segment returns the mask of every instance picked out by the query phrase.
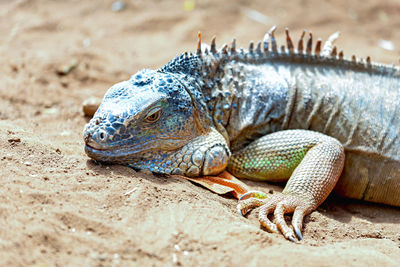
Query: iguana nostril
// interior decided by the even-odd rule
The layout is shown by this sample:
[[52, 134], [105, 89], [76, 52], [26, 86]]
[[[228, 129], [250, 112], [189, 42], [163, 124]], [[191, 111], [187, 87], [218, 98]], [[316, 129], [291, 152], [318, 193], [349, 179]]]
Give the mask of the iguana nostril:
[[100, 135], [100, 139], [104, 140], [105, 136], [104, 132], [101, 132]]

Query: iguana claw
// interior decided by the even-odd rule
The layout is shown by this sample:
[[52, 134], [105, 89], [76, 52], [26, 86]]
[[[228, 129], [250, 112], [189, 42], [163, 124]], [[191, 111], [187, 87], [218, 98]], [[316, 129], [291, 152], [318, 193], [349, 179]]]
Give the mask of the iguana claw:
[[[297, 243], [296, 236], [300, 242], [303, 238], [301, 232], [304, 215], [308, 213], [312, 210], [311, 206], [308, 201], [299, 196], [290, 195], [281, 193], [272, 195], [257, 191], [249, 191], [239, 199], [238, 210], [241, 215], [244, 215], [253, 208], [261, 206], [259, 213], [259, 218], [260, 224], [270, 232], [280, 232], [290, 241]], [[284, 218], [284, 214], [293, 212], [293, 216], [292, 223], [293, 229], [288, 226]], [[274, 213], [275, 223], [271, 222], [268, 217], [268, 215], [273, 212]]]
[[287, 238], [291, 241], [295, 243], [298, 243], [296, 239], [292, 236], [288, 236]]
[[294, 230], [297, 236], [300, 241], [303, 239], [300, 229], [296, 226], [294, 224], [293, 228], [294, 226]]

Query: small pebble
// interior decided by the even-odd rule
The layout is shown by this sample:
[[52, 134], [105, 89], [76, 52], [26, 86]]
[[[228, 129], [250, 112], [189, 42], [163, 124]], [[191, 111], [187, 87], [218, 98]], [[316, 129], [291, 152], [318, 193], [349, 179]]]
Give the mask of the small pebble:
[[64, 130], [66, 131], [62, 131], [60, 134], [60, 136], [69, 136], [72, 132], [68, 130]]
[[195, 8], [195, 1], [193, 0], [186, 0], [184, 1], [184, 5], [183, 7], [185, 11], [193, 11]]
[[68, 74], [72, 72], [78, 65], [78, 61], [75, 59], [68, 64], [63, 65], [56, 69], [56, 73], [60, 76], [63, 76]]
[[97, 258], [99, 259], [97, 260], [104, 261], [106, 260], [106, 256], [104, 255], [99, 255]]
[[123, 11], [126, 7], [126, 4], [122, 1], [117, 1], [113, 3], [111, 7], [112, 11], [117, 12]]
[[245, 11], [245, 13], [247, 16], [248, 17], [254, 21], [258, 22], [265, 25], [270, 25], [272, 21], [273, 21], [271, 17], [267, 16], [264, 14], [254, 9], [247, 8], [243, 10]]
[[135, 190], [136, 192], [137, 187], [134, 188], [130, 190], [125, 193], [124, 192], [124, 196], [126, 196], [134, 192]]
[[394, 46], [393, 42], [386, 40], [381, 39], [380, 41], [379, 39], [379, 46], [384, 49], [386, 50], [393, 51], [395, 50], [395, 46]]
[[56, 108], [45, 108], [43, 111], [44, 114], [56, 114], [58, 111], [58, 109]]
[[101, 99], [97, 98], [88, 98], [90, 99], [86, 99], [82, 104], [82, 109], [84, 113], [84, 115], [89, 117], [93, 117], [98, 108], [101, 103]]
[[174, 264], [177, 263], [178, 259], [177, 260], [177, 256], [174, 252], [172, 255], [172, 260]]
[[83, 40], [82, 43], [83, 47], [89, 47], [91, 44], [91, 39], [89, 38], [87, 38]]

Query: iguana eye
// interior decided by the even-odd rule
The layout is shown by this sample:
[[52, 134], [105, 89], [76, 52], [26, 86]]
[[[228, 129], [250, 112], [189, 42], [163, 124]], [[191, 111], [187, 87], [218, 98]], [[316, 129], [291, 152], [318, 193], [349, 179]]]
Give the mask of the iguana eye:
[[150, 111], [145, 119], [146, 122], [152, 123], [158, 121], [161, 116], [161, 110], [159, 109], [154, 109]]

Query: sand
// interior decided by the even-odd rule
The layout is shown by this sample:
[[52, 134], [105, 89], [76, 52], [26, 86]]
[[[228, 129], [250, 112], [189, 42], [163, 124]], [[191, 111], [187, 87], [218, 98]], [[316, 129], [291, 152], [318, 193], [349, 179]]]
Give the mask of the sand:
[[[112, 1], [0, 1], [0, 256], [0, 266], [245, 266], [400, 266], [400, 209], [332, 196], [317, 210], [305, 219], [304, 240], [301, 244], [290, 243], [279, 234], [272, 234], [259, 227], [256, 209], [246, 219], [236, 214], [236, 199], [214, 194], [185, 180], [154, 175], [148, 172], [136, 172], [128, 167], [96, 164], [85, 155], [82, 131], [88, 119], [83, 116], [80, 104], [90, 96], [101, 97], [112, 84], [127, 79], [141, 68], [158, 68], [182, 51], [195, 51], [197, 30], [201, 30], [207, 43], [215, 34], [220, 45], [236, 37], [240, 46], [247, 46], [250, 40], [260, 40], [272, 24], [279, 24], [278, 40], [284, 40], [284, 26], [289, 26], [296, 41], [304, 27], [323, 39], [339, 29], [343, 33], [337, 45], [349, 56], [354, 53], [361, 57], [371, 56], [373, 60], [388, 63], [396, 62], [400, 55], [400, 22], [398, 1], [305, 1], [223, 1], [209, 0], [192, 2], [174, 1], [128, 1], [121, 12], [112, 11]], [[253, 189], [281, 191], [282, 187], [245, 181]], [[396, 46], [394, 51], [384, 50], [378, 40], [389, 40]]]

